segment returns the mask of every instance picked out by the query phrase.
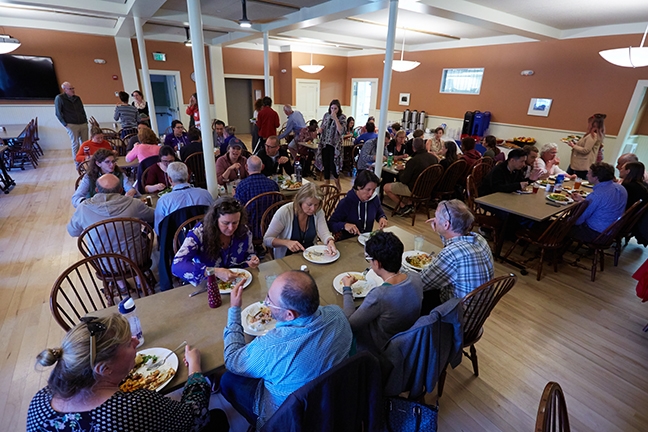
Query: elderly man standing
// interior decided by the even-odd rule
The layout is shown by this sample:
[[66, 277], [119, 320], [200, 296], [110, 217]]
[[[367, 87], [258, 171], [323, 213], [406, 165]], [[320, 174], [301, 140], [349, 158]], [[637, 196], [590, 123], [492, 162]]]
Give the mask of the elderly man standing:
[[235, 192], [235, 198], [244, 205], [253, 198], [263, 193], [270, 192], [279, 192], [279, 186], [276, 182], [268, 178], [261, 172], [263, 165], [262, 160], [257, 156], [251, 155], [247, 161], [247, 167], [249, 175], [240, 182]]
[[278, 137], [279, 141], [287, 137], [291, 134], [293, 135], [293, 139], [288, 143], [288, 147], [297, 150], [297, 144], [296, 140], [300, 132], [306, 125], [304, 118], [301, 112], [292, 110], [291, 105], [284, 105], [283, 110], [287, 117], [287, 122], [284, 131]]
[[441, 237], [444, 247], [433, 259], [430, 265], [422, 271], [421, 276], [424, 287], [424, 308], [428, 311], [451, 298], [463, 298], [476, 288], [492, 279], [494, 275], [494, 260], [487, 241], [480, 235], [470, 231], [475, 218], [469, 208], [461, 201], [454, 199], [449, 201], [441, 201], [437, 207], [434, 218], [429, 220], [432, 228]]
[[211, 206], [214, 201], [210, 193], [206, 190], [201, 188], [197, 188], [188, 183], [189, 175], [187, 166], [181, 162], [171, 162], [166, 169], [166, 173], [172, 186], [172, 191], [160, 197], [156, 205], [155, 212], [155, 221], [154, 225], [156, 233], [160, 236], [159, 229], [159, 224], [166, 216], [181, 208], [192, 206]]
[[263, 164], [263, 174], [268, 176], [285, 173], [289, 175], [292, 175], [294, 171], [289, 158], [287, 150], [280, 146], [278, 138], [275, 136], [270, 136], [267, 139], [263, 148], [257, 153]]
[[277, 321], [276, 328], [246, 344], [241, 321], [242, 283], [238, 284], [231, 292], [227, 326], [224, 331], [224, 359], [227, 372], [223, 376], [220, 383], [223, 396], [254, 426], [260, 428], [272, 415], [290, 394], [348, 358], [352, 337], [351, 328], [342, 310], [336, 305], [320, 306], [318, 288], [312, 277], [307, 272], [291, 271], [279, 275], [269, 289], [264, 303]]
[[75, 95], [75, 88], [68, 82], [64, 82], [61, 86], [63, 93], [57, 95], [54, 101], [56, 116], [60, 122], [66, 129], [70, 139], [73, 159], [75, 159], [79, 148], [82, 143], [88, 140], [88, 133], [87, 116], [82, 102], [80, 97]]

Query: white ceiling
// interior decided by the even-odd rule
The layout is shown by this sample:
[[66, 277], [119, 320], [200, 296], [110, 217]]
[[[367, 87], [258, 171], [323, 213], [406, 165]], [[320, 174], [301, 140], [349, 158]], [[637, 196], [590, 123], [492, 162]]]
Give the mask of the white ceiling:
[[[411, 51], [553, 39], [643, 33], [648, 20], [648, 0], [400, 0], [397, 25], [396, 46], [398, 50], [405, 35], [407, 51]], [[236, 21], [242, 17], [240, 0], [201, 0], [204, 33], [206, 44], [262, 49], [262, 33], [268, 31], [270, 38], [270, 48], [274, 51], [309, 51], [352, 56], [383, 53], [386, 41], [389, 0], [247, 0], [247, 16], [254, 24], [252, 29], [241, 29]], [[0, 0], [0, 26], [26, 27], [125, 37], [134, 37], [133, 15], [141, 16], [146, 39], [182, 42], [186, 39], [184, 27], [188, 25], [186, 0]]]

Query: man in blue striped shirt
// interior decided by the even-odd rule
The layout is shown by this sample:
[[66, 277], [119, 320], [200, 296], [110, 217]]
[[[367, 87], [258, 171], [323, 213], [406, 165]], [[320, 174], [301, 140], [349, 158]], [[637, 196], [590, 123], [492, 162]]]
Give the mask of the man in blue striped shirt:
[[224, 331], [224, 359], [227, 370], [220, 382], [222, 394], [251, 424], [259, 428], [268, 420], [290, 394], [335, 366], [348, 357], [352, 339], [352, 333], [349, 323], [341, 309], [337, 305], [319, 306], [319, 293], [315, 282], [309, 274], [301, 271], [290, 271], [279, 275], [269, 289], [264, 304], [269, 308], [273, 318], [277, 321], [276, 328], [246, 344], [241, 324], [242, 282], [231, 291], [227, 325]]

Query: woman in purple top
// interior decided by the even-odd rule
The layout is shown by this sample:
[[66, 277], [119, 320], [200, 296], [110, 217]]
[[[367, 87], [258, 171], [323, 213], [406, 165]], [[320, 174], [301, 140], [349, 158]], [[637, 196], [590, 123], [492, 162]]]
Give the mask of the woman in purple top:
[[207, 213], [202, 224], [197, 225], [187, 236], [181, 247], [175, 255], [172, 266], [172, 273], [178, 277], [194, 285], [198, 285], [205, 277], [205, 271], [207, 267], [214, 267], [216, 276], [223, 281], [229, 281], [235, 279], [237, 275], [228, 268], [242, 268], [247, 267], [256, 268], [259, 264], [259, 259], [254, 253], [254, 246], [252, 240], [252, 233], [246, 225], [247, 219], [246, 211], [238, 201], [231, 197], [224, 197], [217, 200]]

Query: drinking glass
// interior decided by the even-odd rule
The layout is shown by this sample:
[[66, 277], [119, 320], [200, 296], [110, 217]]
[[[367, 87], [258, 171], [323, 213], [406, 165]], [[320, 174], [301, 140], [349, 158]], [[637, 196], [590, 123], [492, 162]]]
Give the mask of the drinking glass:
[[418, 251], [422, 251], [423, 249], [424, 241], [424, 237], [420, 235], [416, 235], [414, 239], [414, 250]]

